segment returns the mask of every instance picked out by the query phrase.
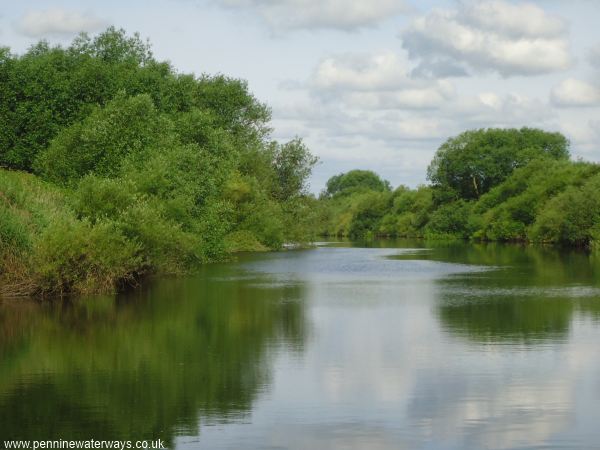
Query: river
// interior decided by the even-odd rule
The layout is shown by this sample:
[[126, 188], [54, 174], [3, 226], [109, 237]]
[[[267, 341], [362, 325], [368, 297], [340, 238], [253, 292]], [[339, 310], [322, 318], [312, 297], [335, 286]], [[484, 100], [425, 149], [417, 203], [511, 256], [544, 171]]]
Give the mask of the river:
[[383, 241], [372, 244], [328, 243], [313, 249], [239, 256], [235, 262], [205, 266], [197, 276], [156, 280], [127, 295], [74, 299], [42, 303], [22, 300], [0, 300], [0, 439], [53, 440], [128, 440], [159, 439], [178, 449], [446, 449], [600, 448], [600, 257], [572, 251], [493, 244], [431, 244], [403, 241]]

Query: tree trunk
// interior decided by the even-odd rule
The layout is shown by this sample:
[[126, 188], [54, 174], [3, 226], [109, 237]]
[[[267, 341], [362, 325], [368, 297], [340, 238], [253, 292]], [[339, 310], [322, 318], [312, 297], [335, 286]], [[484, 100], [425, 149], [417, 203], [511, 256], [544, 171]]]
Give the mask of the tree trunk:
[[476, 178], [475, 176], [472, 176], [473, 185], [478, 199], [480, 196], [479, 191], [477, 183]]

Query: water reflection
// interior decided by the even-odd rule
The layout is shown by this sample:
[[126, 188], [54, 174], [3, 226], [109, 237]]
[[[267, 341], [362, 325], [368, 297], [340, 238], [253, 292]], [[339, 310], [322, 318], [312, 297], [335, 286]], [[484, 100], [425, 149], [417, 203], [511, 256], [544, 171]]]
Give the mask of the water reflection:
[[[172, 443], [175, 434], [197, 434], [201, 424], [234, 420], [247, 415], [256, 396], [269, 385], [271, 357], [284, 345], [293, 352], [301, 351], [306, 331], [300, 284], [282, 285], [265, 290], [243, 281], [227, 277], [228, 269], [210, 267], [204, 275], [188, 281], [163, 281], [141, 293], [125, 298], [100, 298], [39, 305], [29, 302], [5, 302], [0, 305], [0, 328], [2, 335], [0, 347], [0, 435], [4, 439], [162, 439]], [[215, 270], [228, 281], [206, 282]], [[257, 283], [268, 283], [268, 277], [262, 277]]]
[[243, 256], [238, 263], [208, 267], [197, 277], [187, 280], [163, 280], [135, 296], [40, 305], [28, 302], [0, 305], [0, 436], [39, 439], [50, 437], [140, 439], [161, 437], [181, 449], [370, 449], [593, 448], [600, 439], [600, 431], [595, 422], [600, 396], [600, 354], [596, 349], [600, 334], [600, 264], [589, 254], [517, 246], [378, 242], [365, 248], [358, 244], [338, 244], [314, 250]]
[[564, 339], [568, 334], [574, 308], [573, 304], [569, 298], [545, 298], [541, 297], [521, 298], [517, 295], [491, 296], [483, 300], [479, 299], [464, 298], [459, 294], [448, 293], [443, 296], [438, 308], [438, 316], [444, 326], [449, 330], [459, 335], [466, 336], [478, 341], [488, 342], [509, 341], [520, 341], [532, 343], [545, 339], [556, 341]]
[[567, 337], [574, 313], [580, 312], [598, 318], [600, 311], [600, 265], [596, 263], [594, 255], [576, 251], [558, 251], [550, 248], [492, 244], [465, 245], [460, 243], [431, 246], [427, 251], [410, 252], [390, 257], [399, 260], [422, 260], [486, 266], [492, 270], [479, 273], [469, 272], [439, 279], [436, 283], [438, 287], [437, 314], [443, 327], [455, 334], [483, 342], [515, 342], [534, 343], [541, 340], [559, 341]]

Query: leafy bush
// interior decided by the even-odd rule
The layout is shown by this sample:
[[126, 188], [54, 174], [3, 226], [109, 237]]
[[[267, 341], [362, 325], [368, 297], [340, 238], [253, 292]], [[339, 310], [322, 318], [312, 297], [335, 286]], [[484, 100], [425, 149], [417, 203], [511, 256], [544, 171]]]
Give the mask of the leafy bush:
[[70, 291], [81, 292], [112, 290], [122, 281], [130, 280], [144, 269], [140, 266], [139, 249], [135, 242], [127, 240], [112, 223], [105, 221], [93, 225], [86, 221], [78, 220], [64, 193], [47, 183], [42, 182], [31, 175], [0, 171], [0, 190], [3, 203], [0, 207], [0, 247], [2, 251], [1, 270], [4, 283], [2, 289], [6, 295], [46, 295]]
[[572, 185], [560, 194], [548, 201], [531, 228], [530, 236], [532, 240], [546, 242], [563, 244], [582, 247], [589, 247], [597, 240], [600, 223], [600, 175], [596, 175], [580, 187]]
[[33, 261], [36, 272], [34, 292], [44, 295], [64, 294], [69, 292], [86, 293], [114, 290], [119, 283], [134, 283], [144, 268], [139, 253], [139, 246], [121, 234], [116, 226], [109, 222], [100, 222], [93, 226], [85, 222], [74, 220], [61, 220], [55, 222], [44, 230], [37, 241]]
[[368, 192], [361, 196], [359, 201], [355, 205], [349, 231], [349, 236], [355, 238], [371, 237], [372, 235], [376, 234], [379, 229], [380, 222], [389, 206], [390, 196], [388, 193], [372, 192]]
[[526, 166], [515, 171], [505, 182], [493, 189], [479, 200], [475, 207], [475, 211], [482, 214], [482, 224], [480, 229], [475, 233], [475, 237], [491, 240], [526, 240], [530, 239], [528, 232], [529, 228], [534, 222], [539, 214], [546, 209], [546, 202], [562, 192], [570, 186], [578, 186], [588, 177], [599, 171], [598, 166], [585, 163], [574, 163], [566, 161], [554, 161], [546, 159], [540, 159], [532, 162]]
[[427, 238], [442, 237], [469, 238], [474, 230], [473, 229], [476, 225], [476, 220], [472, 215], [474, 203], [462, 200], [446, 204], [435, 210], [432, 214], [426, 226], [424, 228]]

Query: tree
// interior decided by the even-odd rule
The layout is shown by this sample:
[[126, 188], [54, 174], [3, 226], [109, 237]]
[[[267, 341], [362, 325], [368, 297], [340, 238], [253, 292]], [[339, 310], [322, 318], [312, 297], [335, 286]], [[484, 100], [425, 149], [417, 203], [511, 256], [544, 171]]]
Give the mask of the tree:
[[437, 151], [428, 169], [427, 176], [434, 186], [455, 193], [457, 197], [468, 200], [476, 199], [503, 181], [517, 168], [525, 165], [536, 158], [569, 159], [569, 143], [562, 134], [527, 128], [520, 129], [484, 129], [468, 131], [447, 140]]
[[368, 170], [351, 170], [351, 171], [334, 176], [329, 179], [326, 185], [324, 196], [328, 197], [349, 195], [356, 192], [369, 191], [367, 190], [382, 192], [391, 190], [390, 183], [386, 180], [381, 179], [376, 173]]
[[[92, 38], [82, 33], [69, 47], [51, 46], [44, 40], [33, 46], [23, 55], [13, 56], [6, 48], [0, 48], [0, 116], [3, 122], [0, 131], [0, 166], [29, 171], [38, 154], [49, 146], [51, 141], [65, 128], [84, 119], [97, 107], [105, 106], [118, 95], [127, 97], [145, 94], [150, 97], [158, 112], [178, 116], [176, 120], [182, 122], [179, 131], [186, 132], [185, 138], [201, 145], [207, 143], [206, 128], [227, 134], [230, 142], [242, 152], [256, 145], [260, 146], [269, 141], [270, 110], [250, 93], [246, 82], [221, 75], [197, 77], [193, 75], [179, 74], [167, 63], [155, 60], [148, 44], [136, 34], [129, 36], [123, 31], [112, 27]], [[202, 122], [201, 127], [193, 123], [199, 117]]]
[[129, 62], [136, 66], [150, 63], [153, 59], [151, 48], [149, 42], [144, 42], [138, 33], [134, 33], [133, 37], [128, 37], [123, 29], [117, 29], [111, 26], [92, 40], [86, 33], [81, 33], [73, 42], [69, 49], [70, 53], [75, 54], [83, 54], [109, 62]]
[[306, 189], [306, 183], [314, 165], [318, 162], [318, 158], [312, 155], [309, 150], [298, 137], [297, 138], [283, 145], [275, 144], [274, 149], [273, 165], [276, 175], [277, 183], [275, 189], [274, 196], [281, 200], [289, 199], [305, 193]]
[[136, 157], [141, 160], [151, 147], [174, 145], [175, 138], [170, 132], [170, 124], [158, 114], [150, 97], [144, 94], [134, 97], [117, 97], [108, 103], [106, 107], [96, 109], [82, 121], [61, 130], [48, 148], [39, 153], [35, 164], [37, 171], [47, 179], [60, 184], [67, 184], [80, 178], [89, 173], [93, 173], [105, 176], [116, 176], [126, 158]]

